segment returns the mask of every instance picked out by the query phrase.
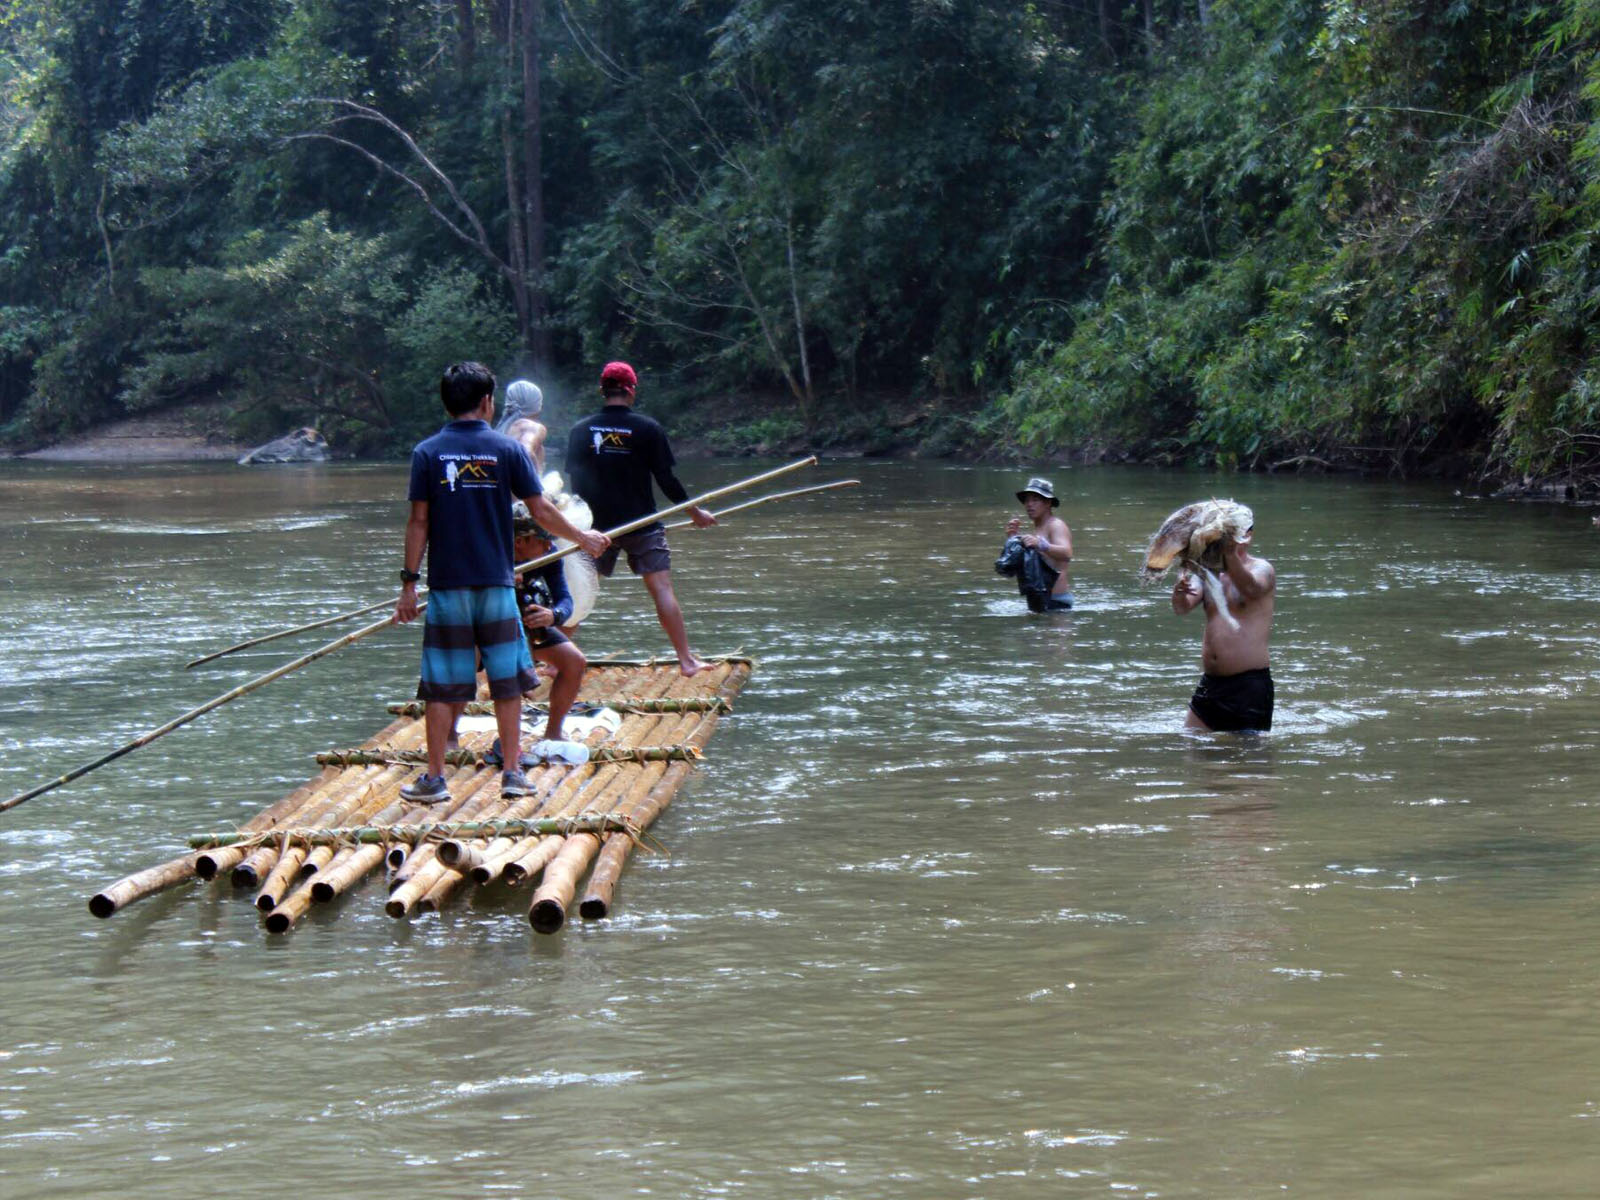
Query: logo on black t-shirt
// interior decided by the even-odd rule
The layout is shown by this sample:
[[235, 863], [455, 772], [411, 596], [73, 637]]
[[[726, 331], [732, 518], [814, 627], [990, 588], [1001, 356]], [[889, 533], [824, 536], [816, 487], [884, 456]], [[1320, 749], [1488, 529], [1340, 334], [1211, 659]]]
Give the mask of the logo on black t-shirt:
[[632, 430], [625, 428], [598, 426], [591, 426], [591, 440], [593, 452], [597, 454], [632, 454], [631, 446]]

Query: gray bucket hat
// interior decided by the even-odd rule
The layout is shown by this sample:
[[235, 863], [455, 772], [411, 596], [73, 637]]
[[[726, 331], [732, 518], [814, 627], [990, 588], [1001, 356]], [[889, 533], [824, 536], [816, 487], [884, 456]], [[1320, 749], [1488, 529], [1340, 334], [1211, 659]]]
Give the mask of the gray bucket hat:
[[1030, 478], [1024, 489], [1018, 491], [1016, 495], [1019, 501], [1023, 500], [1029, 493], [1037, 495], [1049, 501], [1052, 508], [1059, 506], [1059, 501], [1055, 494], [1051, 481], [1038, 477]]

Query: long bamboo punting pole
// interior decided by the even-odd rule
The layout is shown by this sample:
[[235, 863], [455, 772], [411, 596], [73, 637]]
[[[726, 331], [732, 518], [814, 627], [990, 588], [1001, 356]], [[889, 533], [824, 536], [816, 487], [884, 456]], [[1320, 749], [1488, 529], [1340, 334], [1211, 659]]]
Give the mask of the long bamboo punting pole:
[[[826, 491], [859, 486], [860, 480], [843, 480], [770, 494], [716, 511], [712, 514], [719, 522], [730, 515], [771, 502]], [[665, 530], [675, 530], [693, 526], [693, 520], [672, 522], [665, 526]]]
[[[619, 537], [696, 506], [703, 506], [715, 499], [771, 480], [817, 462], [812, 456], [781, 468], [711, 491], [606, 531], [608, 537]], [[391, 598], [373, 604], [291, 628], [271, 632], [195, 659], [185, 664], [186, 669], [250, 648], [283, 638], [325, 627], [393, 607], [395, 600]], [[576, 551], [578, 547], [573, 545], [517, 566], [518, 572], [548, 564]], [[810, 491], [853, 485], [859, 481], [840, 481], [820, 487], [772, 495], [751, 503], [756, 504]], [[752, 505], [741, 505], [714, 515], [718, 517]], [[421, 588], [419, 594], [426, 595], [427, 589]]]
[[[587, 920], [598, 920], [609, 915], [620, 874], [635, 845], [632, 837], [606, 836], [596, 859], [588, 886], [579, 904], [579, 915]], [[692, 767], [690, 763], [674, 763], [663, 771], [659, 782], [639, 804], [623, 815], [639, 830], [647, 829], [673, 799]], [[719, 721], [719, 713], [709, 712], [697, 730], [685, 737], [684, 741], [704, 747]], [[731, 674], [717, 694], [731, 701], [748, 677], [750, 671], [746, 668]]]

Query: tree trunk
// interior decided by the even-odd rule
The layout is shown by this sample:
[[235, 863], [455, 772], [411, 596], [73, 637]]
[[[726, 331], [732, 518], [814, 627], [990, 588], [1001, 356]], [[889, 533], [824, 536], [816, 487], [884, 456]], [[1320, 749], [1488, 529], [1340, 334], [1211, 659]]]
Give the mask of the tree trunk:
[[531, 311], [527, 285], [528, 275], [523, 237], [523, 224], [520, 218], [522, 207], [514, 139], [509, 115], [503, 113], [499, 121], [502, 145], [504, 174], [507, 194], [507, 215], [508, 269], [506, 273], [512, 291], [517, 323], [519, 344], [531, 351], [532, 334]]
[[531, 339], [524, 342], [532, 357], [534, 370], [542, 374], [550, 364], [550, 343], [546, 317], [548, 306], [545, 273], [545, 222], [542, 189], [541, 66], [542, 50], [542, 0], [521, 0], [521, 35], [523, 167], [522, 195], [527, 298]]
[[458, 62], [463, 69], [470, 68], [475, 60], [476, 48], [476, 27], [473, 0], [456, 0], [456, 19], [458, 35]]

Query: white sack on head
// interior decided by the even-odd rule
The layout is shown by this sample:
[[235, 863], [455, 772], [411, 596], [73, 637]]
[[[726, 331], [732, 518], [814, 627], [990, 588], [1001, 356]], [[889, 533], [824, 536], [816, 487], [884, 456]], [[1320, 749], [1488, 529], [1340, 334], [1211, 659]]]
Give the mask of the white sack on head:
[[1217, 615], [1236, 631], [1239, 625], [1229, 610], [1219, 574], [1224, 569], [1223, 554], [1226, 545], [1245, 536], [1253, 526], [1253, 513], [1248, 507], [1230, 500], [1211, 499], [1186, 505], [1170, 515], [1151, 539], [1142, 571], [1142, 582], [1149, 585], [1162, 577], [1174, 562], [1181, 562], [1183, 572], [1193, 571], [1199, 575], [1206, 596]]
[[1144, 582], [1151, 583], [1158, 579], [1177, 561], [1187, 566], [1204, 566], [1214, 572], [1223, 569], [1222, 554], [1226, 543], [1239, 540], [1253, 527], [1254, 519], [1250, 508], [1230, 500], [1211, 499], [1187, 505], [1175, 511], [1164, 521], [1150, 542], [1142, 572]]

